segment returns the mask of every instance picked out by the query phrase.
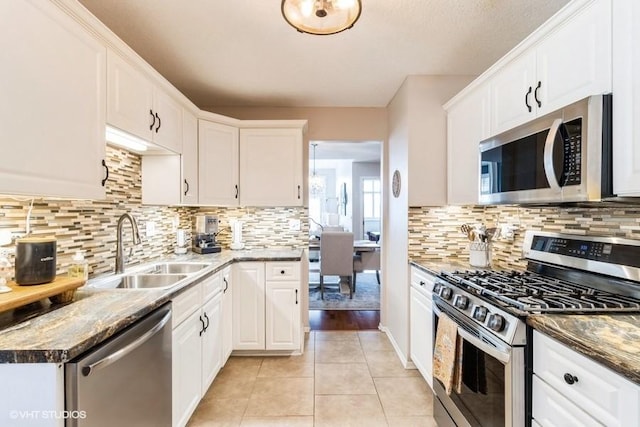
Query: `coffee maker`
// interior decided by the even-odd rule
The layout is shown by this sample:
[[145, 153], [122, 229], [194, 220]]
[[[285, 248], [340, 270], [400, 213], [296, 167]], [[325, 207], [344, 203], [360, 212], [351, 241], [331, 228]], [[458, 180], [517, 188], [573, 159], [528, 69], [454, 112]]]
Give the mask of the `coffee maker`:
[[195, 232], [193, 240], [192, 250], [197, 253], [202, 254], [216, 253], [221, 251], [221, 247], [216, 242], [216, 237], [218, 234], [218, 217], [213, 215], [195, 215]]

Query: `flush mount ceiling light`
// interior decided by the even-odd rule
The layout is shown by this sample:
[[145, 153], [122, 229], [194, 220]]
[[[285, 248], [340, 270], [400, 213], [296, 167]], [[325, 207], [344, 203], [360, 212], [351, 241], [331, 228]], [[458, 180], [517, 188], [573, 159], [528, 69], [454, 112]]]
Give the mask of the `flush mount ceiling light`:
[[361, 15], [361, 0], [283, 0], [281, 6], [282, 15], [288, 23], [300, 32], [318, 35], [328, 35], [338, 33], [352, 27]]

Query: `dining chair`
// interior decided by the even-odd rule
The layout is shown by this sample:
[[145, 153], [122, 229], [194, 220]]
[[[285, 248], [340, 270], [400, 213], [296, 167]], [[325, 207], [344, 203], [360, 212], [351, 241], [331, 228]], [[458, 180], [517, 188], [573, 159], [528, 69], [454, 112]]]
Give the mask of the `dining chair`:
[[[349, 293], [351, 300], [353, 297], [353, 283], [352, 279], [353, 265], [353, 252], [354, 240], [352, 232], [322, 232], [320, 240], [320, 285], [321, 299], [324, 299], [324, 276], [329, 275], [343, 277], [347, 278], [349, 286]], [[340, 281], [337, 287], [340, 288]]]
[[362, 251], [354, 254], [353, 259], [353, 291], [356, 292], [356, 285], [357, 281], [356, 278], [358, 272], [362, 272], [366, 270], [376, 270], [376, 278], [379, 285], [380, 283], [380, 278], [379, 274], [380, 266], [380, 250], [374, 250], [372, 251]]

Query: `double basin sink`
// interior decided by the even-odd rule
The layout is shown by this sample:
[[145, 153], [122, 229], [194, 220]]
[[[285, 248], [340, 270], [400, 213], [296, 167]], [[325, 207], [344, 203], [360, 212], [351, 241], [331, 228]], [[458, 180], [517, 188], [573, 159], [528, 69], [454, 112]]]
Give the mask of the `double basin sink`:
[[103, 288], [132, 289], [168, 288], [173, 286], [190, 275], [199, 271], [208, 266], [206, 263], [188, 262], [161, 262], [140, 268], [133, 272], [128, 273], [96, 280], [90, 287]]

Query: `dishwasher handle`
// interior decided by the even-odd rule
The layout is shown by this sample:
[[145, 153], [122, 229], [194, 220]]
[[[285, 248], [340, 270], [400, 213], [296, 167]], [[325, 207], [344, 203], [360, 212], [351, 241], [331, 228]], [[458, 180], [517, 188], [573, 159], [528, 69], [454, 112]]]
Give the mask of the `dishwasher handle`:
[[171, 311], [168, 311], [159, 322], [137, 339], [115, 352], [89, 365], [82, 368], [82, 374], [86, 377], [90, 375], [94, 370], [108, 366], [131, 352], [149, 340], [163, 328], [171, 318]]

